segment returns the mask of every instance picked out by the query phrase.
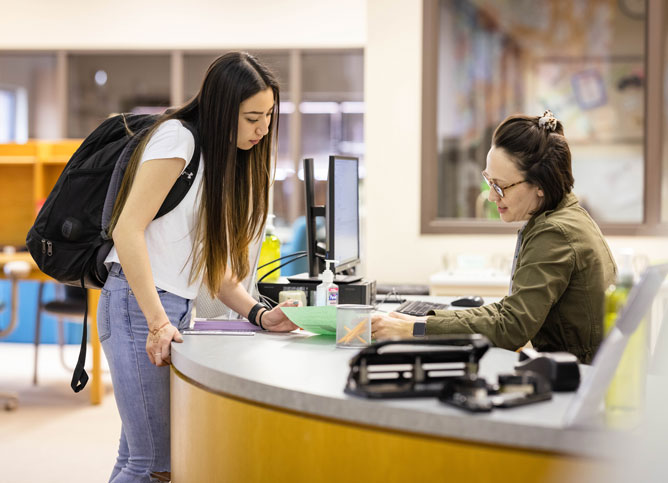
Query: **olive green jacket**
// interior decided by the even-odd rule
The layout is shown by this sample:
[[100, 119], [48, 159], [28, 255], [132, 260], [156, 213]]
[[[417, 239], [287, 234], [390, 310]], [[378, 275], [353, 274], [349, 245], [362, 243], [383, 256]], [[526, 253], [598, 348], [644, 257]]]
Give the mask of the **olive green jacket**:
[[582, 363], [590, 363], [602, 340], [603, 305], [605, 291], [616, 279], [616, 265], [601, 232], [596, 224], [579, 204], [574, 194], [567, 194], [556, 209], [531, 218], [522, 231], [521, 244], [511, 285], [511, 293], [499, 302], [472, 309], [453, 311], [437, 311], [427, 319], [426, 334], [481, 333], [497, 346], [515, 351], [530, 340], [538, 351], [566, 351], [576, 355]]

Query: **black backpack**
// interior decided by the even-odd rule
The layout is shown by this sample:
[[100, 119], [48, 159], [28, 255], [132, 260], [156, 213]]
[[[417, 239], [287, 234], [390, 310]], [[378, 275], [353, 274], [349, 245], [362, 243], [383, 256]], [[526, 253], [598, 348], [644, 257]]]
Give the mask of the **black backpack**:
[[[121, 114], [109, 118], [102, 123], [86, 138], [69, 160], [51, 192], [47, 198], [27, 236], [26, 243], [28, 249], [40, 270], [59, 282], [84, 288], [102, 288], [108, 274], [104, 262], [113, 245], [113, 241], [107, 232], [114, 204], [120, 188], [127, 165], [133, 152], [143, 137], [158, 119], [159, 115], [137, 114]], [[199, 165], [200, 149], [197, 133], [193, 127], [184, 122], [184, 126], [191, 131], [195, 140], [195, 150], [191, 160], [168, 194], [155, 218], [162, 216], [177, 206], [187, 193], [194, 180]], [[84, 319], [81, 349], [71, 384], [73, 391], [78, 392], [87, 384], [88, 376], [84, 369], [87, 339], [87, 305]]]

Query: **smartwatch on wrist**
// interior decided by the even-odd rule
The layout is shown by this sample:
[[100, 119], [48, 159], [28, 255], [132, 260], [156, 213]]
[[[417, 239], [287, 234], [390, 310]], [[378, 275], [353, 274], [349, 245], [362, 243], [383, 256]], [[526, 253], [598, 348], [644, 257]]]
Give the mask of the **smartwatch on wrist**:
[[413, 325], [413, 331], [412, 335], [415, 337], [422, 337], [426, 335], [426, 317], [417, 318]]

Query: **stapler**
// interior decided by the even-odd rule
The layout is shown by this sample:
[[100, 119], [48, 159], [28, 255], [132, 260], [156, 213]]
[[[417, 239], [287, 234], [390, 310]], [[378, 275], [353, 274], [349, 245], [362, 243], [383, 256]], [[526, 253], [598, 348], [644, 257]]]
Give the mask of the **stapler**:
[[540, 374], [530, 371], [525, 371], [498, 375], [498, 384], [490, 384], [483, 378], [475, 374], [468, 374], [445, 381], [443, 389], [437, 398], [442, 402], [472, 412], [488, 412], [495, 408], [508, 408], [526, 405], [551, 399], [552, 393], [548, 380]]
[[553, 391], [573, 391], [578, 388], [580, 381], [580, 373], [578, 364], [578, 360], [574, 355], [567, 352], [539, 352], [533, 349], [525, 348], [520, 353], [519, 361], [515, 366], [516, 372], [531, 371], [540, 374], [546, 378], [550, 383]]

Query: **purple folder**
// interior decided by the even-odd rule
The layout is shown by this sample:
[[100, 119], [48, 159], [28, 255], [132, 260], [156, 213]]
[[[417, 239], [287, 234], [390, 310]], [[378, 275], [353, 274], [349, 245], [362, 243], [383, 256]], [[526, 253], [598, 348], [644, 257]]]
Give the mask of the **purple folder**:
[[259, 327], [254, 325], [249, 322], [242, 320], [231, 320], [195, 319], [193, 330], [197, 331], [202, 330], [239, 331], [246, 331], [253, 332], [262, 330]]

